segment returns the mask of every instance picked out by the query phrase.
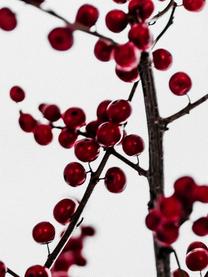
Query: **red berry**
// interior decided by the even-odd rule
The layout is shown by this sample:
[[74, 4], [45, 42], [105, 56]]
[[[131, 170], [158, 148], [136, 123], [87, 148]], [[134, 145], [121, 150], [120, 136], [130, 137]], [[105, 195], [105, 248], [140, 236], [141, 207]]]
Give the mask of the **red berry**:
[[88, 4], [83, 4], [78, 10], [76, 17], [76, 22], [81, 24], [90, 28], [91, 27], [97, 22], [99, 15], [98, 9], [97, 8], [93, 6]]
[[72, 107], [72, 108], [67, 109], [62, 116], [63, 118], [63, 120], [67, 127], [71, 129], [74, 129], [82, 127], [85, 123], [86, 117], [84, 111], [80, 108], [76, 107]]
[[64, 170], [64, 178], [67, 183], [71, 186], [75, 187], [81, 185], [85, 182], [86, 178], [86, 172], [84, 168], [81, 164], [76, 162], [72, 162], [67, 165]]
[[58, 28], [54, 28], [50, 33], [49, 32], [48, 39], [52, 47], [53, 48], [60, 51], [65, 51], [71, 48], [73, 44], [73, 34], [72, 30], [68, 27], [56, 27]]
[[126, 82], [134, 82], [138, 79], [139, 75], [138, 69], [137, 67], [128, 71], [124, 70], [119, 69], [121, 68], [116, 67], [115, 71], [117, 76], [123, 81]]
[[69, 223], [72, 216], [75, 212], [76, 211], [77, 203], [74, 201], [70, 199], [63, 199], [57, 203], [54, 208], [53, 211], [54, 218], [60, 223], [62, 224], [66, 224]]
[[19, 102], [23, 101], [25, 97], [25, 93], [22, 88], [18, 86], [15, 86], [11, 88], [10, 91], [10, 97], [13, 101], [18, 102]]
[[104, 180], [106, 188], [111, 192], [114, 193], [119, 193], [123, 191], [126, 187], [126, 178], [125, 174], [121, 168], [117, 167], [113, 167], [108, 169], [105, 175], [105, 180]]
[[166, 221], [168, 222], [164, 222], [160, 225], [159, 229], [157, 229], [156, 233], [156, 237], [159, 241], [161, 243], [167, 246], [172, 244], [172, 243], [176, 241], [179, 235], [179, 229], [177, 225], [173, 222], [172, 222]]
[[164, 49], [158, 49], [153, 52], [153, 62], [156, 69], [161, 70], [166, 70], [171, 66], [172, 62], [172, 56], [170, 52]]
[[186, 257], [186, 264], [188, 268], [192, 271], [200, 271], [206, 268], [208, 264], [208, 251], [202, 248], [196, 248], [188, 253]]
[[87, 260], [83, 257], [81, 253], [77, 252], [75, 254], [75, 264], [79, 266], [86, 266], [87, 262]]
[[26, 272], [25, 275], [25, 277], [50, 277], [50, 274], [48, 268], [45, 267], [40, 265], [36, 265], [29, 267]]
[[90, 122], [86, 125], [86, 129], [87, 135], [93, 138], [96, 136], [97, 130], [100, 124], [101, 124], [103, 123], [98, 120], [95, 120]]
[[[52, 277], [69, 277], [68, 272], [69, 271], [58, 270], [60, 271], [52, 271]], [[53, 270], [56, 269], [55, 265], [57, 264], [55, 263], [59, 260], [56, 260], [56, 261], [54, 264]], [[61, 254], [59, 257], [62, 256]]]
[[147, 24], [143, 23], [137, 23], [132, 25], [128, 35], [130, 41], [132, 41], [139, 49], [144, 51], [149, 48], [152, 42], [152, 38]]
[[188, 10], [189, 11], [196, 12], [201, 11], [205, 4], [205, 0], [183, 0], [183, 4], [184, 8]]
[[[64, 272], [64, 270], [67, 274], [67, 272], [72, 265], [74, 265], [75, 261], [74, 257], [74, 253], [70, 252], [65, 252], [60, 254], [54, 264], [53, 269], [56, 272]], [[56, 276], [53, 271], [52, 277]], [[58, 277], [62, 277], [62, 275], [58, 275]], [[68, 273], [66, 277], [69, 277]]]
[[126, 69], [126, 70], [134, 68], [138, 65], [140, 57], [140, 55], [138, 51], [132, 42], [127, 42], [127, 43], [119, 45], [116, 46], [114, 50], [114, 57], [115, 61], [119, 67], [120, 66], [122, 69]]
[[5, 264], [1, 261], [0, 262], [0, 277], [5, 277], [6, 275], [7, 269]]
[[0, 9], [0, 28], [4, 30], [5, 31], [11, 31], [17, 26], [17, 22], [15, 13], [14, 13], [8, 8], [5, 7]]
[[143, 139], [139, 136], [134, 134], [132, 134], [124, 137], [122, 141], [122, 146], [123, 150], [127, 155], [131, 156], [138, 155], [142, 153], [144, 149], [144, 143]]
[[64, 248], [64, 251], [68, 251], [79, 252], [83, 249], [83, 238], [81, 237], [74, 237], [70, 238], [70, 239]]
[[173, 277], [189, 277], [189, 274], [184, 270], [178, 268], [178, 269], [173, 272]]
[[49, 243], [50, 242], [54, 239], [55, 235], [55, 230], [54, 226], [50, 223], [46, 221], [43, 221], [34, 226], [32, 233], [33, 239], [37, 242], [43, 244]]
[[148, 228], [153, 231], [156, 231], [160, 224], [162, 220], [162, 216], [160, 212], [156, 209], [152, 209], [146, 217], [145, 219], [145, 223], [147, 227]]
[[202, 217], [200, 218], [193, 223], [192, 228], [193, 232], [197, 235], [199, 236], [203, 236], [208, 235], [208, 217]]
[[44, 124], [39, 124], [34, 128], [33, 132], [35, 140], [38, 144], [43, 145], [41, 146], [47, 145], [52, 141], [53, 137], [52, 130], [51, 126]]
[[119, 4], [123, 4], [127, 2], [129, 0], [112, 0], [115, 2]]
[[69, 148], [73, 147], [74, 143], [75, 143], [78, 136], [76, 132], [75, 131], [70, 129], [64, 128], [60, 133], [58, 139], [61, 146], [65, 148]]
[[98, 127], [97, 134], [97, 140], [99, 144], [105, 147], [111, 147], [118, 143], [120, 141], [121, 137], [121, 132], [120, 127], [116, 124], [110, 122], [106, 122], [102, 124]]
[[181, 96], [187, 94], [189, 90], [190, 90], [192, 86], [192, 82], [190, 78], [186, 73], [182, 72], [178, 72], [173, 75], [172, 76], [169, 81], [169, 87], [172, 92], [176, 95]]
[[83, 237], [88, 236], [94, 236], [95, 234], [95, 228], [91, 226], [81, 226], [81, 234]]
[[172, 197], [160, 197], [158, 203], [159, 210], [160, 210], [162, 215], [169, 219], [178, 220], [180, 219], [183, 213], [182, 207], [180, 201], [174, 196], [170, 196]]
[[102, 121], [108, 121], [107, 108], [108, 106], [111, 102], [111, 100], [105, 100], [103, 101], [98, 105], [97, 110], [97, 115], [98, 119], [100, 119]]
[[208, 251], [208, 249], [206, 245], [200, 241], [195, 241], [191, 243], [188, 248], [186, 253], [188, 253], [193, 250], [197, 248], [202, 248]]
[[114, 47], [111, 42], [108, 41], [103, 39], [99, 39], [96, 43], [94, 49], [94, 53], [97, 59], [101, 61], [106, 62], [112, 59], [113, 57], [113, 51]]
[[150, 16], [154, 10], [154, 3], [150, 0], [130, 0], [129, 5], [129, 12], [136, 15], [137, 16], [143, 21], [150, 17]]
[[19, 120], [19, 124], [22, 130], [26, 132], [32, 132], [37, 124], [37, 121], [29, 114], [20, 112]]
[[199, 201], [203, 203], [208, 203], [208, 186], [206, 185], [200, 185], [202, 186], [197, 186], [195, 190], [195, 200]]
[[93, 139], [87, 138], [88, 139], [84, 139], [77, 141], [74, 147], [75, 154], [78, 159], [84, 162], [89, 162], [93, 161], [98, 157], [100, 150], [100, 148], [97, 142]]
[[193, 197], [195, 190], [196, 186], [195, 182], [193, 178], [189, 176], [184, 176], [182, 177], [177, 179], [174, 184], [175, 195], [179, 198], [188, 198], [193, 201], [194, 200]]
[[126, 13], [125, 13], [121, 10], [116, 9], [114, 10], [110, 10], [112, 11], [108, 12], [105, 19], [106, 25], [110, 31], [111, 29], [111, 31], [116, 33], [120, 32], [125, 29], [128, 23], [128, 18]]
[[53, 104], [48, 105], [46, 104], [41, 104], [39, 107], [39, 108], [43, 115], [46, 119], [52, 122], [59, 120], [61, 116], [60, 110], [58, 106]]
[[123, 99], [119, 99], [119, 100], [114, 101], [109, 104], [107, 108], [107, 113], [109, 120], [110, 121], [114, 123], [121, 123], [126, 121], [131, 114], [132, 110], [131, 106], [129, 102], [129, 101]]

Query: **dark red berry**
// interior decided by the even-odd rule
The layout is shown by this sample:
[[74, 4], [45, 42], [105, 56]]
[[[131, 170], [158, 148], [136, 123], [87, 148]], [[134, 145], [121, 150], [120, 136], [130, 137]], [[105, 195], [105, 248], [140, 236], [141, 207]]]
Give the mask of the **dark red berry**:
[[62, 116], [64, 122], [68, 128], [73, 129], [79, 128], [85, 124], [86, 117], [84, 111], [80, 108], [76, 107], [72, 107], [72, 108], [67, 109]]
[[64, 128], [60, 133], [58, 139], [61, 146], [65, 148], [69, 148], [73, 147], [74, 143], [75, 143], [78, 136], [76, 132], [75, 131], [70, 129]]
[[108, 106], [111, 102], [111, 100], [105, 100], [103, 101], [98, 105], [97, 110], [97, 115], [98, 119], [99, 119], [104, 122], [104, 121], [108, 121], [107, 108]]
[[86, 172], [84, 168], [81, 164], [76, 162], [72, 162], [67, 165], [64, 170], [64, 178], [67, 183], [71, 186], [75, 187], [81, 185], [85, 182], [86, 178]]
[[141, 19], [143, 21], [150, 17], [150, 16], [154, 10], [154, 3], [150, 0], [130, 0], [129, 3], [129, 7], [128, 5], [129, 11], [130, 13], [135, 15]]
[[113, 167], [108, 169], [105, 175], [105, 180], [104, 180], [106, 188], [111, 192], [114, 193], [119, 193], [123, 191], [126, 187], [126, 178], [125, 174], [121, 168], [117, 167]]
[[173, 273], [173, 277], [189, 277], [189, 274], [184, 270], [177, 268], [179, 269], [176, 269]]
[[203, 203], [208, 203], [208, 186], [206, 185], [202, 185], [200, 186], [196, 186], [195, 193], [195, 200], [199, 201]]
[[84, 139], [77, 141], [74, 147], [74, 151], [77, 158], [82, 161], [85, 162], [90, 162], [95, 160], [98, 156], [100, 151], [100, 147], [98, 143], [93, 139], [87, 138], [88, 139]]
[[5, 277], [6, 275], [7, 269], [5, 264], [1, 261], [0, 262], [0, 277]]
[[48, 34], [48, 39], [52, 47], [53, 48], [60, 51], [65, 51], [71, 48], [73, 44], [73, 32], [70, 28], [66, 27], [58, 27], [54, 29]]
[[32, 132], [37, 124], [37, 121], [29, 114], [20, 112], [19, 120], [19, 124], [22, 130], [26, 132]]
[[114, 45], [112, 45], [112, 43], [108, 41], [103, 39], [99, 39], [96, 43], [94, 49], [94, 53], [97, 59], [101, 61], [106, 62], [112, 59], [113, 57], [113, 53]]
[[206, 268], [208, 264], [208, 251], [202, 248], [196, 248], [188, 253], [186, 257], [186, 264], [189, 269], [189, 270], [194, 271], [200, 271]]
[[139, 49], [144, 51], [149, 48], [152, 42], [152, 38], [147, 24], [143, 23], [137, 23], [132, 25], [128, 35], [130, 41], [132, 41]]
[[52, 122], [59, 120], [61, 116], [60, 110], [58, 106], [53, 104], [41, 104], [39, 107], [39, 108], [43, 115], [46, 119]]
[[64, 251], [68, 251], [79, 252], [82, 250], [83, 246], [83, 238], [81, 237], [71, 237], [70, 239], [64, 248]]
[[86, 266], [87, 265], [87, 261], [82, 255], [82, 254], [78, 252], [78, 254], [76, 251], [75, 256], [75, 264], [79, 266]]
[[83, 237], [88, 236], [94, 236], [95, 234], [95, 228], [91, 226], [81, 226], [81, 234]]
[[45, 267], [40, 265], [36, 265], [29, 267], [26, 272], [25, 275], [25, 277], [49, 277], [50, 275], [48, 268]]
[[111, 147], [118, 143], [120, 141], [122, 134], [121, 136], [121, 131], [119, 126], [116, 124], [109, 122], [105, 122], [98, 127], [97, 134], [97, 140], [99, 144], [105, 147]]
[[116, 9], [114, 10], [110, 10], [112, 11], [108, 12], [105, 19], [106, 25], [110, 31], [118, 33], [125, 29], [128, 23], [128, 18], [126, 13], [125, 13], [121, 10]]
[[33, 132], [35, 140], [38, 144], [43, 145], [41, 146], [47, 145], [52, 141], [53, 137], [52, 130], [51, 126], [44, 124], [39, 124], [34, 128]]
[[181, 202], [174, 196], [166, 197], [162, 196], [164, 197], [160, 197], [158, 203], [158, 207], [162, 215], [169, 219], [175, 220], [179, 220], [181, 217], [183, 213]]
[[196, 186], [195, 182], [193, 178], [189, 176], [184, 176], [182, 177], [177, 179], [174, 184], [175, 195], [179, 198], [181, 199], [188, 198], [192, 201], [194, 201], [195, 197], [194, 195]]
[[11, 88], [10, 91], [10, 97], [13, 101], [18, 102], [19, 102], [23, 101], [25, 97], [25, 93], [22, 88], [18, 86], [15, 86]]
[[170, 89], [175, 95], [180, 96], [187, 94], [189, 90], [190, 90], [192, 86], [192, 82], [189, 76], [184, 72], [178, 72], [173, 75], [172, 76], [169, 81], [169, 87]]
[[115, 2], [119, 4], [123, 4], [127, 2], [129, 0], [112, 0]]
[[104, 123], [98, 120], [95, 120], [90, 122], [86, 125], [86, 129], [87, 135], [93, 138], [96, 136], [97, 130], [100, 124], [101, 125], [102, 123]]
[[203, 236], [208, 235], [208, 217], [202, 217], [200, 218], [193, 223], [192, 228], [193, 232], [197, 235], [199, 236]]
[[37, 242], [43, 244], [49, 243], [50, 242], [54, 239], [55, 235], [55, 229], [53, 225], [49, 222], [45, 221], [43, 221], [34, 226], [32, 233], [33, 239]]
[[172, 56], [170, 52], [164, 49], [158, 49], [153, 52], [153, 62], [156, 69], [161, 70], [166, 70], [171, 66], [172, 62]]
[[127, 42], [127, 43], [119, 45], [116, 46], [114, 50], [114, 58], [117, 65], [121, 67], [121, 69], [124, 69], [129, 70], [136, 67], [138, 65], [140, 57], [140, 55], [138, 51], [132, 42]]
[[116, 67], [115, 71], [117, 76], [123, 81], [126, 82], [134, 82], [138, 79], [139, 75], [138, 69], [137, 67], [128, 71], [124, 70], [119, 69], [121, 68]]
[[146, 217], [145, 219], [145, 223], [147, 227], [148, 228], [153, 231], [156, 231], [162, 221], [162, 216], [160, 212], [156, 209], [152, 209]]
[[129, 135], [127, 135], [123, 138], [122, 142], [122, 146], [123, 150], [127, 155], [131, 156], [138, 155], [142, 153], [144, 149], [144, 143], [143, 139], [140, 136], [133, 134]]
[[202, 248], [208, 251], [208, 249], [206, 245], [200, 241], [195, 241], [193, 242], [189, 245], [186, 253], [188, 253], [193, 250], [197, 248]]
[[156, 233], [156, 237], [160, 244], [168, 246], [170, 245], [177, 240], [177, 239], [179, 235], [179, 228], [174, 222], [168, 221], [166, 222], [162, 222], [162, 223], [158, 229], [157, 229]]
[[0, 28], [4, 30], [5, 31], [12, 31], [17, 25], [17, 21], [15, 13], [14, 13], [8, 8], [5, 7], [0, 9]]
[[76, 17], [76, 22], [85, 26], [89, 27], [89, 28], [93, 26], [97, 22], [99, 15], [98, 9], [92, 5], [88, 4], [83, 4], [78, 10]]
[[[74, 265], [75, 261], [74, 257], [74, 253], [68, 252], [63, 252], [65, 253], [61, 253], [58, 258], [55, 262], [53, 268], [54, 271], [57, 272], [63, 272], [67, 273], [67, 272], [72, 265]], [[52, 277], [56, 276], [53, 271]], [[62, 277], [62, 275], [58, 276], [56, 277]], [[66, 277], [70, 276], [68, 275], [68, 273]]]
[[55, 219], [60, 223], [62, 224], [66, 224], [69, 223], [72, 216], [75, 212], [76, 211], [77, 203], [73, 200], [69, 199], [65, 198], [67, 199], [63, 199], [56, 204], [53, 210], [53, 214]]
[[121, 123], [126, 121], [131, 114], [132, 110], [131, 106], [129, 102], [129, 101], [123, 99], [119, 99], [119, 100], [114, 101], [109, 104], [107, 108], [107, 113], [109, 120], [110, 121], [114, 123]]
[[197, 12], [202, 10], [205, 4], [205, 0], [183, 0], [183, 5], [186, 10], [193, 12]]

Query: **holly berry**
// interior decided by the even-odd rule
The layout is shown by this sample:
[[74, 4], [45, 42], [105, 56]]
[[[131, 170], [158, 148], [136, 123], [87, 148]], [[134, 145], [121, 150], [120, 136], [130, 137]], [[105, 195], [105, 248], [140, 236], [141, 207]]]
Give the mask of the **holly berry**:
[[115, 71], [117, 76], [123, 81], [126, 82], [134, 82], [138, 79], [139, 75], [138, 69], [137, 67], [130, 70], [129, 71], [120, 69], [121, 68], [116, 67]]
[[81, 253], [77, 252], [76, 252], [74, 256], [76, 257], [74, 257], [75, 259], [75, 264], [79, 266], [86, 266], [87, 262], [87, 260], [83, 257]]
[[188, 253], [186, 257], [186, 264], [188, 268], [192, 271], [201, 271], [207, 267], [208, 263], [208, 251], [202, 248], [196, 248]]
[[175, 95], [180, 96], [187, 94], [189, 90], [190, 90], [192, 86], [192, 82], [189, 76], [184, 72], [178, 72], [173, 75], [172, 76], [169, 81], [169, 87], [170, 89]]
[[177, 239], [179, 235], [179, 228], [174, 222], [170, 221], [164, 221], [157, 230], [155, 235], [156, 235], [157, 240], [163, 245], [170, 245], [177, 240]]
[[106, 25], [110, 31], [111, 30], [113, 32], [118, 33], [125, 29], [128, 23], [128, 18], [126, 13], [125, 13], [121, 10], [116, 9], [114, 10], [110, 10], [112, 11], [108, 12], [105, 19]]
[[85, 124], [86, 117], [84, 111], [80, 108], [76, 107], [72, 107], [72, 108], [67, 109], [62, 116], [64, 122], [68, 128], [73, 129], [79, 128]]
[[104, 182], [106, 187], [110, 192], [115, 193], [119, 193], [123, 191], [126, 187], [126, 178], [125, 174], [121, 168], [117, 167], [112, 167], [108, 169], [105, 175], [105, 177]]
[[153, 62], [156, 69], [161, 70], [166, 70], [171, 66], [172, 62], [172, 56], [170, 52], [164, 49], [158, 49], [153, 52]]
[[13, 101], [18, 102], [19, 102], [23, 101], [25, 97], [25, 93], [23, 89], [22, 88], [18, 86], [15, 86], [11, 88], [10, 91], [10, 97]]
[[0, 28], [4, 30], [5, 31], [12, 31], [17, 25], [17, 21], [15, 13], [13, 12], [8, 8], [5, 7], [0, 9]]
[[199, 236], [203, 236], [208, 235], [208, 217], [202, 217], [200, 218], [193, 223], [192, 228], [193, 232], [197, 235]]
[[51, 126], [44, 124], [40, 124], [36, 125], [33, 131], [34, 136], [35, 140], [38, 144], [43, 145], [41, 146], [47, 145], [52, 141], [53, 137], [52, 130]]
[[183, 213], [182, 208], [181, 202], [174, 196], [166, 197], [162, 196], [164, 197], [160, 197], [158, 203], [158, 207], [162, 215], [169, 219], [175, 220], [179, 220], [181, 217]]
[[54, 48], [55, 50], [64, 51], [65, 51], [71, 48], [73, 44], [73, 31], [68, 27], [56, 27], [58, 28], [54, 28], [50, 33], [49, 32], [48, 39], [53, 49]]
[[0, 262], [0, 277], [5, 277], [6, 276], [7, 268], [5, 264], [1, 261]]
[[19, 120], [19, 124], [22, 130], [26, 132], [32, 132], [37, 124], [37, 122], [32, 116], [32, 115], [25, 113], [20, 112]]
[[208, 249], [206, 245], [200, 241], [195, 241], [193, 242], [189, 245], [186, 253], [188, 253], [197, 248], [202, 248], [208, 251]]
[[82, 250], [83, 246], [83, 238], [81, 237], [72, 237], [65, 246], [64, 249], [64, 251], [68, 251], [79, 252]]
[[70, 222], [70, 220], [72, 216], [75, 212], [76, 211], [77, 203], [71, 199], [66, 199], [68, 198], [64, 199], [63, 199], [56, 204], [53, 210], [53, 214], [55, 219], [60, 223], [64, 225]]
[[[74, 265], [75, 261], [74, 257], [74, 253], [68, 252], [63, 252], [65, 253], [61, 253], [58, 258], [55, 262], [53, 267], [53, 271], [55, 271], [55, 273], [58, 272], [63, 272], [67, 273], [67, 272], [72, 265]], [[53, 272], [52, 277], [56, 276]], [[58, 277], [62, 277], [62, 275], [58, 275]], [[68, 273], [66, 277], [70, 276], [68, 275]], [[64, 274], [63, 276], [65, 276]]]
[[61, 146], [65, 148], [69, 148], [73, 147], [74, 143], [75, 143], [78, 136], [76, 132], [75, 131], [70, 129], [64, 128], [60, 133], [58, 139]]
[[81, 185], [85, 182], [86, 178], [86, 172], [84, 168], [81, 164], [76, 162], [72, 162], [67, 165], [66, 166], [64, 170], [64, 178], [67, 183], [71, 186], [75, 187]]
[[203, 203], [208, 203], [208, 186], [206, 185], [200, 185], [202, 186], [197, 186], [195, 190], [195, 200], [199, 201]]
[[93, 236], [95, 235], [95, 228], [91, 226], [81, 226], [81, 233], [82, 237]]
[[61, 115], [60, 110], [58, 106], [53, 104], [41, 104], [39, 107], [39, 109], [42, 113], [44, 117], [48, 120], [52, 122], [54, 122], [60, 119]]
[[154, 3], [150, 0], [130, 0], [128, 8], [129, 8], [129, 13], [135, 15], [141, 19], [143, 21], [150, 17], [150, 16], [154, 10]]
[[112, 43], [108, 41], [103, 39], [99, 39], [96, 43], [94, 49], [94, 53], [97, 59], [101, 61], [106, 62], [112, 59], [113, 57], [113, 53], [114, 45], [112, 45]]
[[53, 225], [49, 222], [45, 221], [43, 221], [34, 226], [32, 233], [33, 239], [37, 242], [43, 244], [49, 243], [50, 242], [54, 239], [55, 235], [55, 229]]
[[177, 268], [179, 269], [176, 269], [173, 273], [173, 277], [189, 277], [189, 274], [184, 270]]
[[122, 146], [123, 150], [127, 155], [131, 156], [138, 155], [142, 153], [144, 149], [144, 143], [143, 139], [140, 136], [133, 134], [125, 136], [122, 140]]
[[86, 125], [86, 129], [87, 135], [93, 138], [96, 136], [97, 130], [100, 124], [102, 124], [102, 122], [98, 120], [95, 120], [90, 122]]
[[162, 220], [162, 216], [159, 210], [155, 209], [151, 209], [153, 210], [150, 210], [148, 215], [147, 215], [145, 219], [145, 223], [147, 227], [148, 228], [153, 231], [156, 231], [160, 224]]
[[118, 125], [111, 122], [105, 122], [98, 127], [97, 132], [97, 137], [96, 137], [99, 144], [105, 147], [111, 147], [118, 143], [120, 141], [122, 134], [121, 136], [121, 131], [119, 126]]
[[193, 12], [197, 12], [202, 10], [205, 4], [205, 0], [183, 0], [183, 5], [186, 10]]
[[196, 186], [195, 182], [193, 178], [189, 176], [184, 176], [182, 177], [177, 179], [174, 184], [175, 195], [179, 198], [181, 199], [188, 198], [193, 201], [194, 201], [195, 197], [194, 195]]
[[110, 121], [114, 123], [121, 123], [126, 121], [131, 114], [132, 110], [131, 106], [129, 102], [129, 101], [123, 99], [119, 99], [119, 100], [114, 101], [109, 104], [107, 108], [107, 113], [109, 120]]
[[74, 147], [74, 151], [77, 158], [82, 161], [85, 162], [89, 162], [93, 161], [98, 157], [100, 150], [100, 148], [97, 142], [93, 139], [87, 138], [88, 139], [84, 139], [77, 141]]
[[133, 42], [139, 49], [144, 51], [148, 49], [150, 46], [152, 42], [152, 38], [147, 24], [143, 23], [137, 23], [132, 25], [130, 30], [128, 34], [129, 40]]
[[123, 69], [131, 69], [137, 66], [139, 62], [140, 56], [140, 55], [134, 44], [131, 42], [127, 42], [127, 43], [119, 45], [116, 46], [114, 50], [114, 57], [116, 64], [122, 68]]
[[49, 271], [46, 267], [39, 265], [34, 265], [30, 267], [29, 267], [26, 272], [25, 275], [25, 277], [50, 277], [50, 275]]
[[97, 22], [99, 15], [98, 9], [97, 8], [93, 6], [88, 4], [83, 4], [78, 10], [76, 17], [76, 22], [90, 28], [91, 27]]
[[103, 101], [98, 105], [97, 110], [97, 115], [98, 119], [104, 122], [104, 121], [108, 121], [107, 108], [108, 106], [111, 102], [111, 100], [105, 100]]

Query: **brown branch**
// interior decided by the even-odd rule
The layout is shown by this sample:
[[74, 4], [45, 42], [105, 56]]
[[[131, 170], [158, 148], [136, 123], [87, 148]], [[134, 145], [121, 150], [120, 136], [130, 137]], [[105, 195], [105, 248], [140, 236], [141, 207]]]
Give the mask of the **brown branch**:
[[196, 101], [192, 103], [189, 103], [186, 107], [182, 109], [178, 112], [170, 116], [163, 119], [162, 120], [163, 123], [165, 127], [170, 123], [174, 121], [187, 114], [189, 114], [190, 111], [203, 103], [208, 100], [208, 94], [205, 95]]
[[14, 272], [14, 271], [9, 268], [8, 267], [6, 272], [12, 276], [17, 277], [21, 277], [19, 275]]
[[154, 22], [155, 20], [155, 22], [161, 17], [167, 13], [173, 5], [174, 4], [174, 0], [170, 0], [170, 1], [166, 7], [161, 11], [151, 18], [150, 17], [149, 24], [149, 25], [153, 25], [151, 23], [152, 21]]

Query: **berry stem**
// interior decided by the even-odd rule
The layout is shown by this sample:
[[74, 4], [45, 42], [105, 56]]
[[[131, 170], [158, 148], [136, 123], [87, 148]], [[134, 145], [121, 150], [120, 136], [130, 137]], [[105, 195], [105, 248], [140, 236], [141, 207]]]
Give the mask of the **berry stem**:
[[136, 90], [138, 86], [139, 82], [140, 81], [138, 81], [134, 83], [128, 98], [127, 100], [130, 101], [132, 101], [133, 98]]
[[180, 275], [182, 275], [179, 277], [185, 277], [185, 276], [184, 272], [181, 271], [181, 267], [179, 259], [176, 251], [174, 250], [176, 249], [172, 249], [172, 251], [174, 254], [176, 261], [178, 267], [180, 271]]
[[11, 275], [12, 276], [17, 277], [21, 277], [19, 275], [14, 272], [14, 271], [7, 267], [7, 273]]
[[150, 19], [149, 22], [150, 25], [154, 25], [152, 24], [151, 23], [151, 22], [155, 22], [156, 24], [156, 21], [170, 10], [170, 9], [174, 4], [174, 0], [170, 0], [170, 1], [166, 7], [161, 11]]

